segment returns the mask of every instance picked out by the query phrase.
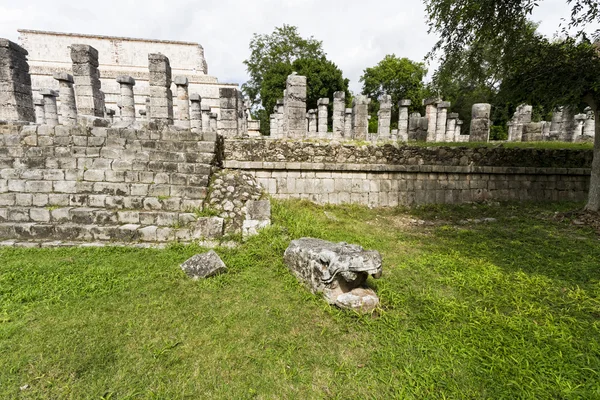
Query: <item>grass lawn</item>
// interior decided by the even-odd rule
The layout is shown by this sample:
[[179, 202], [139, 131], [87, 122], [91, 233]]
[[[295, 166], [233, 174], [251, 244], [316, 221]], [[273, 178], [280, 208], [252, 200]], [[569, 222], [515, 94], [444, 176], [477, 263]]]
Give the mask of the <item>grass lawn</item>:
[[[165, 250], [109, 248], [93, 249], [0, 249], [0, 398], [46, 399], [274, 399], [351, 398], [452, 399], [475, 398], [600, 399], [600, 240], [591, 229], [553, 218], [555, 212], [579, 208], [581, 204], [515, 204], [370, 210], [356, 206], [322, 207], [300, 202], [274, 202], [274, 226], [236, 249], [216, 249], [230, 269], [228, 274], [202, 281], [189, 281], [178, 265], [202, 249], [191, 246], [173, 246]], [[306, 236], [356, 243], [382, 252], [384, 259], [384, 276], [370, 283], [381, 295], [381, 309], [374, 314], [362, 316], [332, 308], [303, 288], [282, 264], [282, 254], [291, 239]], [[494, 218], [485, 222], [464, 220]]]

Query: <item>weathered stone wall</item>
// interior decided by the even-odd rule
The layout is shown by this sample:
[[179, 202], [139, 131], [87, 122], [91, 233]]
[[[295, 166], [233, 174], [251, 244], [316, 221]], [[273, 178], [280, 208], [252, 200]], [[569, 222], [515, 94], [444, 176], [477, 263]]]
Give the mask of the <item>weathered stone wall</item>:
[[471, 166], [561, 168], [590, 168], [593, 156], [592, 150], [549, 149], [492, 147], [442, 147], [435, 146], [427, 147], [406, 145], [402, 146], [384, 145], [357, 145], [350, 143], [327, 143], [296, 141], [232, 140], [226, 140], [225, 145], [225, 159], [229, 161], [249, 161], [342, 164], [438, 165], [443, 166]]
[[19, 240], [120, 241], [164, 242], [172, 240], [192, 240], [205, 236], [206, 225], [201, 224], [192, 212], [202, 208], [212, 170], [219, 161], [219, 142], [215, 133], [199, 134], [173, 128], [153, 129], [124, 129], [76, 126], [0, 125], [0, 240], [13, 239]]
[[536, 201], [585, 200], [589, 187], [589, 180], [592, 151], [486, 148], [411, 147], [377, 146], [360, 146], [295, 142], [225, 141], [225, 167], [252, 173], [265, 189], [275, 198], [301, 198], [324, 204], [358, 203], [375, 207], [437, 203], [459, 203], [489, 200], [532, 200]]

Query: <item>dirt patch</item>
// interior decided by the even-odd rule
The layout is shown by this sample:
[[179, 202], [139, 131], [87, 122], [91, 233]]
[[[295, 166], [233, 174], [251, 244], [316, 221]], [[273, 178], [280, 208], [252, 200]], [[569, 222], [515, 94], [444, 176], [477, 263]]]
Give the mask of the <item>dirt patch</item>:
[[577, 210], [573, 211], [565, 212], [561, 213], [557, 213], [554, 215], [554, 219], [560, 221], [571, 221], [572, 224], [578, 226], [588, 226], [592, 228], [600, 235], [600, 212], [595, 212], [583, 210]]

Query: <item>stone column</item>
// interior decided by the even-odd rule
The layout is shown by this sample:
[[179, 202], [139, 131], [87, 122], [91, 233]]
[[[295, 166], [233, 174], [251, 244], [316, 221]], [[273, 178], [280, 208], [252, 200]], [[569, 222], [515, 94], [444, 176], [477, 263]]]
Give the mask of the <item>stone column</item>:
[[218, 132], [226, 138], [231, 138], [238, 137], [238, 96], [236, 88], [219, 88], [220, 106], [220, 118], [218, 122]]
[[442, 101], [437, 104], [436, 130], [436, 142], [442, 142], [446, 141], [447, 118], [448, 110], [452, 103], [444, 101]]
[[421, 114], [417, 112], [410, 114], [408, 124], [408, 131], [407, 133], [408, 141], [418, 141], [420, 140], [419, 135], [420, 119], [421, 121]]
[[456, 126], [454, 134], [454, 141], [457, 142], [461, 142], [466, 141], [464, 140], [468, 138], [468, 135], [462, 135], [462, 130], [464, 122], [465, 121], [459, 120], [456, 121]]
[[120, 100], [119, 102], [121, 114], [121, 120], [129, 123], [134, 122], [136, 118], [135, 113], [135, 108], [134, 93], [133, 88], [135, 84], [134, 77], [123, 75], [116, 77], [116, 81], [120, 84]]
[[560, 137], [562, 123], [563, 115], [563, 107], [556, 107], [553, 111], [550, 128], [550, 135], [549, 140], [558, 140]]
[[31, 122], [35, 122], [35, 115], [31, 85], [31, 81], [27, 59], [28, 52], [17, 44], [6, 39], [0, 38], [0, 120]]
[[269, 119], [270, 125], [270, 138], [272, 139], [276, 139], [277, 137], [277, 115], [276, 113], [272, 113], [271, 115], [270, 113], [270, 121]]
[[177, 76], [173, 79], [177, 89], [177, 95], [176, 102], [177, 108], [176, 125], [183, 128], [190, 128], [190, 110], [188, 90], [188, 81], [187, 77], [183, 76]]
[[586, 107], [584, 111], [586, 114], [586, 119], [584, 124], [583, 135], [587, 137], [588, 138], [594, 138], [595, 136], [595, 118], [594, 113], [590, 107]]
[[452, 142], [456, 141], [455, 139], [456, 123], [458, 119], [459, 115], [458, 113], [449, 113], [448, 115], [446, 129], [445, 137], [444, 141], [447, 142]]
[[240, 91], [236, 90], [237, 96], [237, 130], [236, 137], [248, 137], [247, 127], [246, 116], [244, 108], [244, 99], [243, 95]]
[[344, 135], [345, 113], [345, 92], [341, 91], [334, 92], [333, 105], [333, 118], [332, 116], [333, 124], [333, 138], [340, 140]]
[[398, 135], [398, 129], [392, 129], [391, 132], [391, 140], [393, 141], [397, 141], [399, 140]]
[[431, 99], [425, 99], [422, 104], [426, 106], [426, 117], [428, 121], [427, 136], [426, 142], [433, 142], [436, 140], [437, 118], [437, 105], [438, 99], [429, 98]]
[[384, 140], [388, 139], [390, 135], [392, 103], [392, 99], [390, 95], [383, 95], [380, 100], [380, 109], [378, 112], [378, 138]]
[[542, 141], [543, 135], [543, 127], [542, 123], [538, 122], [530, 122], [523, 125], [522, 142], [537, 142]]
[[212, 113], [212, 111], [209, 115], [209, 124], [210, 128], [209, 131], [212, 132], [218, 132], [218, 114], [216, 113]]
[[317, 135], [318, 130], [317, 115], [317, 110], [311, 109], [312, 110], [308, 110], [307, 116], [308, 120], [308, 136], [311, 137], [316, 137]]
[[55, 126], [59, 123], [56, 98], [59, 94], [55, 91], [50, 89], [42, 89], [40, 92], [43, 97], [44, 105], [44, 112], [46, 125], [51, 126]]
[[319, 137], [323, 138], [327, 138], [328, 124], [328, 112], [329, 98], [322, 98], [317, 101], [318, 109], [318, 129]]
[[210, 131], [210, 121], [211, 107], [202, 103], [201, 105], [202, 119], [202, 123], [203, 131]]
[[343, 135], [345, 139], [350, 139], [352, 136], [352, 108], [345, 108], [344, 125], [344, 131]]
[[509, 141], [513, 141], [518, 142], [522, 141], [523, 135], [524, 126], [532, 122], [532, 106], [523, 104], [516, 108], [517, 109], [513, 117], [513, 122], [514, 124], [511, 130], [513, 135], [509, 135]]
[[101, 83], [99, 77], [98, 64], [98, 51], [94, 48], [88, 45], [82, 44], [72, 44], [70, 53], [72, 64], [73, 75], [75, 86], [76, 102], [79, 115], [83, 115], [104, 118], [104, 98], [101, 89]]
[[477, 103], [472, 106], [472, 117], [470, 129], [470, 133], [469, 142], [489, 142], [490, 127], [491, 123], [490, 124], [491, 105], [486, 103]]
[[569, 142], [573, 140], [573, 138], [576, 134], [577, 125], [575, 119], [575, 110], [570, 107], [564, 107], [563, 109], [561, 125], [561, 129], [559, 137], [559, 140]]
[[59, 83], [60, 104], [59, 111], [59, 123], [62, 125], [77, 125], [77, 111], [75, 101], [75, 95], [73, 85], [74, 81], [72, 75], [62, 72], [57, 72], [52, 75]]
[[276, 117], [277, 127], [277, 131], [276, 136], [279, 138], [283, 137], [283, 130], [284, 108], [284, 99], [278, 99], [276, 103], [276, 111], [277, 115]]
[[409, 113], [409, 107], [411, 104], [411, 100], [407, 99], [403, 99], [398, 103], [399, 109], [398, 134], [398, 140], [406, 142], [408, 139]]
[[583, 139], [583, 134], [584, 130], [585, 122], [587, 119], [587, 115], [585, 114], [577, 114], [574, 116], [575, 124], [575, 128], [574, 133], [572, 139], [573, 142], [580, 141]]
[[191, 104], [190, 111], [190, 127], [193, 133], [201, 133], [203, 128], [202, 119], [202, 99], [200, 95], [196, 93], [191, 93], [189, 99]]
[[367, 96], [363, 95], [358, 95], [353, 99], [352, 116], [352, 133], [351, 138], [358, 140], [366, 140], [368, 133], [368, 107], [370, 100]]
[[112, 125], [113, 121], [114, 123], [114, 118], [116, 113], [114, 109], [107, 109], [106, 111], [106, 115]]
[[171, 69], [169, 60], [165, 55], [158, 53], [148, 55], [149, 65], [150, 104], [150, 119], [161, 121], [169, 125], [173, 125], [173, 102], [171, 88]]
[[44, 103], [43, 99], [35, 99], [34, 102], [36, 123], [40, 125], [46, 124], [45, 123]]
[[306, 77], [293, 73], [287, 77], [286, 86], [286, 91], [284, 97], [283, 135], [292, 138], [301, 138], [306, 136], [306, 111], [307, 85]]

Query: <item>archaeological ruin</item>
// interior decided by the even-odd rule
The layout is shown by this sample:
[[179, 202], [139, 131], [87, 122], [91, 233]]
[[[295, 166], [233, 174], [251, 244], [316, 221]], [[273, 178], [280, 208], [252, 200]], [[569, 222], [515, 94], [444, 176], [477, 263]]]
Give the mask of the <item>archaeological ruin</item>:
[[[497, 147], [415, 146], [409, 142], [487, 142], [490, 134], [490, 105], [475, 103], [469, 128], [450, 109], [451, 104], [440, 99], [426, 99], [424, 116], [411, 111], [410, 100], [399, 101], [398, 129], [391, 129], [392, 103], [388, 95], [380, 99], [378, 132], [369, 132], [368, 109], [371, 98], [355, 95], [349, 108], [343, 91], [318, 101], [317, 109], [306, 110], [307, 78], [293, 73], [287, 78], [286, 89], [270, 117], [271, 136], [258, 136], [258, 122], [249, 118], [248, 103], [236, 85], [222, 84], [209, 75], [201, 46], [193, 43], [151, 41], [29, 31], [21, 31], [21, 45], [0, 38], [0, 245], [22, 246], [102, 245], [108, 243], [125, 243], [146, 246], [178, 241], [218, 240], [229, 234], [251, 235], [270, 223], [270, 206], [265, 197], [306, 199], [321, 204], [357, 203], [373, 207], [500, 200], [584, 200], [588, 194], [592, 151]], [[509, 125], [509, 141], [577, 141], [593, 139], [593, 113], [578, 114], [568, 109], [557, 110], [551, 122], [531, 122], [531, 106], [522, 105]]]

